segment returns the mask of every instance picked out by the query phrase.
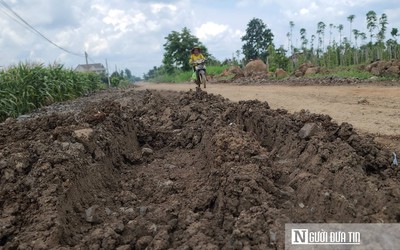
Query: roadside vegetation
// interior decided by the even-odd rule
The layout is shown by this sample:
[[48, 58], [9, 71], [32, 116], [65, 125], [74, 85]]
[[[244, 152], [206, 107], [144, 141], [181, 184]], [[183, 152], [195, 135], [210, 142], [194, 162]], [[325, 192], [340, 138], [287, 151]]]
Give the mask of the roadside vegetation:
[[[371, 73], [363, 69], [366, 65], [353, 65], [351, 66], [341, 66], [334, 68], [327, 68], [321, 72], [313, 75], [305, 76], [311, 78], [331, 77], [344, 78], [369, 79], [372, 77], [375, 77], [377, 81], [382, 81], [395, 80], [399, 78], [386, 76], [384, 77], [376, 77]], [[177, 70], [172, 73], [168, 73], [160, 71], [158, 71], [156, 75], [151, 78], [147, 79], [147, 81], [157, 83], [185, 83], [191, 80], [192, 71], [187, 71]], [[225, 65], [207, 66], [207, 74], [213, 78], [218, 81], [228, 81], [235, 77], [235, 74], [219, 76], [223, 71], [231, 66], [238, 66], [240, 65], [226, 64]], [[270, 78], [273, 80], [278, 80], [286, 77], [275, 77], [275, 76]]]
[[[192, 77], [193, 71], [191, 70], [184, 71], [180, 69], [176, 69], [171, 72], [169, 72], [161, 70], [155, 71], [155, 73], [152, 77], [147, 79], [148, 81], [153, 82], [160, 83], [158, 82], [169, 83], [181, 83], [190, 81], [191, 77]], [[217, 65], [208, 65], [207, 68], [207, 75], [214, 77], [220, 75], [223, 71], [229, 67], [229, 65], [225, 64], [226, 65], [219, 64]]]
[[[399, 28], [393, 27], [389, 28], [388, 16], [384, 13], [379, 14], [372, 10], [366, 13], [365, 17], [361, 17], [366, 21], [365, 27], [355, 27], [354, 22], [358, 17], [350, 14], [342, 23], [325, 23], [321, 21], [315, 24], [315, 30], [307, 30], [301, 27], [297, 27], [293, 21], [289, 22], [286, 45], [278, 45], [274, 43], [274, 33], [261, 18], [254, 18], [249, 21], [244, 35], [241, 39], [243, 43], [242, 48], [234, 52], [231, 57], [221, 62], [216, 60], [209, 52], [208, 48], [200, 42], [198, 38], [192, 35], [189, 29], [185, 27], [180, 31], [172, 31], [165, 39], [163, 65], [154, 67], [142, 77], [147, 81], [160, 82], [182, 82], [190, 80], [191, 71], [188, 62], [191, 48], [195, 46], [200, 47], [206, 57], [211, 59], [209, 65], [219, 65], [219, 68], [234, 66], [244, 67], [250, 60], [260, 59], [268, 65], [270, 73], [279, 68], [284, 70], [290, 75], [297, 70], [300, 65], [307, 63], [323, 68], [330, 75], [342, 77], [368, 78], [374, 75], [360, 70], [360, 66], [365, 66], [374, 61], [395, 60], [400, 60], [400, 46], [397, 39], [400, 35]], [[207, 73], [212, 74], [211, 69]]]
[[100, 75], [93, 73], [81, 73], [68, 69], [64, 69], [62, 65], [53, 65], [46, 67], [41, 64], [20, 63], [20, 64], [0, 70], [0, 121], [4, 121], [8, 117], [15, 117], [46, 105], [56, 102], [73, 99], [103, 88], [106, 86], [102, 81]]
[[[373, 74], [369, 72], [364, 70], [365, 66], [366, 65], [353, 65], [351, 66], [340, 66], [335, 68], [325, 69], [323, 72], [308, 76], [309, 77], [317, 78], [322, 77], [331, 77], [350, 78], [365, 79], [369, 79], [374, 76]], [[382, 80], [387, 80], [387, 78], [382, 78]], [[378, 81], [381, 78], [377, 78]]]

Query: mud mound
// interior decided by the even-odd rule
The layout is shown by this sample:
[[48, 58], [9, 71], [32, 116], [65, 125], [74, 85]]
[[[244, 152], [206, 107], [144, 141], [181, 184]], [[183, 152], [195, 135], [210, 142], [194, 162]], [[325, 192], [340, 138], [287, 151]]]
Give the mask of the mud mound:
[[266, 75], [268, 72], [268, 66], [261, 60], [252, 60], [254, 61], [250, 61], [245, 67], [243, 71], [244, 76], [246, 77], [254, 75]]
[[287, 77], [283, 79], [272, 79], [265, 75], [263, 76], [239, 77], [232, 80], [226, 81], [221, 81], [221, 83], [230, 83], [242, 85], [283, 85], [306, 86], [314, 86], [318, 85], [325, 86], [341, 86], [356, 85], [360, 85], [399, 86], [400, 82], [398, 81], [379, 81], [375, 78], [367, 79], [363, 79], [343, 77], [335, 77], [331, 76], [314, 78], [302, 77]]
[[[396, 60], [386, 61], [376, 61], [364, 67], [360, 67], [360, 70], [365, 70], [374, 74], [375, 76], [368, 79], [363, 79], [351, 77], [324, 76], [320, 77], [309, 77], [318, 73], [322, 73], [328, 75], [329, 72], [325, 69], [314, 65], [310, 63], [304, 63], [294, 72], [293, 76], [287, 77], [287, 73], [281, 69], [277, 69], [275, 73], [267, 72], [263, 65], [265, 65], [262, 61], [258, 60], [249, 63], [243, 71], [244, 72], [230, 72], [236, 76], [228, 80], [216, 80], [216, 83], [231, 83], [243, 85], [262, 85], [266, 84], [283, 85], [294, 85], [298, 86], [315, 85], [331, 86], [356, 85], [369, 85], [369, 84], [385, 86], [399, 86], [399, 81], [393, 80], [379, 80], [376, 76], [382, 76], [397, 77], [400, 73], [400, 61]], [[275, 77], [281, 78], [284, 77], [283, 79], [276, 79]], [[221, 77], [226, 75], [222, 74]], [[246, 73], [246, 68], [248, 69]]]
[[225, 69], [218, 77], [223, 77], [233, 75], [239, 76], [243, 76], [243, 70], [238, 66], [230, 66], [230, 67]]
[[365, 70], [377, 76], [379, 76], [400, 77], [400, 60], [392, 60], [388, 61], [376, 61], [370, 64], [365, 67]]
[[399, 180], [391, 176], [389, 152], [384, 151], [369, 138], [359, 136], [350, 125], [332, 123], [330, 117], [302, 112], [292, 115], [283, 110], [271, 110], [266, 102], [252, 101], [233, 103], [219, 96], [210, 95], [203, 91], [181, 93], [146, 91], [130, 91], [102, 98], [92, 98], [89, 104], [84, 99], [58, 106], [55, 113], [50, 106], [45, 112], [23, 120], [10, 120], [0, 125], [0, 225], [0, 246], [6, 249], [26, 248], [143, 249], [242, 249], [248, 247], [256, 249], [283, 249], [284, 223], [311, 222], [400, 222], [400, 195]]

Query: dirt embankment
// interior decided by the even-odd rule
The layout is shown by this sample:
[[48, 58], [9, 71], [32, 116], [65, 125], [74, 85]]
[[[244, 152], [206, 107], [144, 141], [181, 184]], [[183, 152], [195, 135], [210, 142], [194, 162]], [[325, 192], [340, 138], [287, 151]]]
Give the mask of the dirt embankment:
[[[357, 70], [369, 72], [375, 75], [369, 79], [361, 79], [353, 77], [343, 77], [329, 76], [331, 69], [326, 68], [315, 65], [309, 62], [304, 63], [298, 66], [294, 73], [290, 75], [282, 69], [278, 68], [275, 72], [268, 72], [268, 67], [262, 60], [255, 60], [249, 62], [243, 69], [238, 66], [232, 66], [226, 69], [218, 76], [214, 79], [215, 83], [232, 83], [242, 85], [279, 85], [310, 86], [308, 85], [314, 86], [318, 85], [323, 86], [338, 86], [376, 84], [379, 79], [378, 76], [383, 76], [393, 78], [393, 80], [379, 81], [379, 86], [399, 86], [398, 78], [400, 77], [400, 60], [381, 61], [377, 61], [367, 65], [358, 67]], [[220, 80], [232, 75], [234, 77], [227, 80]], [[315, 77], [316, 74], [328, 75], [321, 77]]]
[[284, 223], [312, 222], [400, 222], [400, 189], [398, 177], [394, 177], [390, 164], [390, 152], [385, 151], [370, 138], [358, 135], [348, 123], [338, 125], [328, 116], [303, 112], [291, 114], [284, 110], [271, 110], [267, 102], [249, 101], [233, 103], [224, 98], [199, 91], [182, 93], [133, 90], [89, 99], [84, 99], [47, 108], [46, 112], [23, 120], [10, 120], [0, 125], [0, 225], [0, 246], [6, 249], [52, 248], [127, 249], [244, 249], [283, 249]]
[[[384, 142], [390, 150], [400, 152], [400, 119], [396, 119], [400, 116], [400, 88], [394, 87], [383, 87], [376, 83], [375, 85], [367, 86], [295, 86], [273, 85], [243, 86], [227, 84], [208, 84], [207, 91], [214, 94], [220, 94], [226, 98], [236, 102], [255, 99], [268, 102], [272, 109], [283, 109], [287, 110], [291, 113], [299, 112], [304, 109], [314, 113], [326, 114], [332, 117], [334, 121], [339, 123], [346, 122], [351, 123], [359, 133], [365, 133], [372, 134], [376, 141]], [[186, 91], [194, 87], [194, 84], [142, 84], [139, 89], [171, 90], [178, 91]]]

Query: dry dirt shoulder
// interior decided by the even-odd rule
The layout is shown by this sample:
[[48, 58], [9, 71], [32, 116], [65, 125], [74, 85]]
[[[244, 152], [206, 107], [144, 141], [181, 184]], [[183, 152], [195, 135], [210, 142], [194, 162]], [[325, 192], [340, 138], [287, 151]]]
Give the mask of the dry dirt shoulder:
[[[337, 123], [347, 122], [351, 124], [360, 132], [374, 134], [378, 141], [383, 142], [393, 148], [400, 149], [400, 87], [386, 86], [379, 86], [377, 82], [376, 86], [371, 85], [365, 86], [299, 86], [265, 85], [254, 86], [242, 85], [218, 84], [209, 84], [207, 92], [221, 95], [234, 101], [257, 99], [261, 101], [267, 101], [272, 109], [286, 109], [290, 112], [297, 112], [303, 109], [308, 110], [313, 113], [329, 114]], [[139, 89], [151, 89], [185, 91], [195, 87], [191, 84], [142, 84]]]

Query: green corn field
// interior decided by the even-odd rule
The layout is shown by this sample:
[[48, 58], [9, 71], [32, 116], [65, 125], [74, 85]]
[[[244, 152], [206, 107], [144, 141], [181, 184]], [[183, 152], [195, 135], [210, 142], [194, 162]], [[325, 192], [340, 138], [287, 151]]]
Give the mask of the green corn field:
[[20, 64], [0, 70], [0, 122], [9, 117], [18, 117], [19, 115], [27, 113], [33, 110], [52, 103], [72, 99], [89, 93], [99, 89], [103, 86], [100, 76], [94, 73], [84, 73], [76, 72], [71, 69], [64, 69], [63, 65], [51, 65], [46, 67], [41, 64], [21, 63]]

